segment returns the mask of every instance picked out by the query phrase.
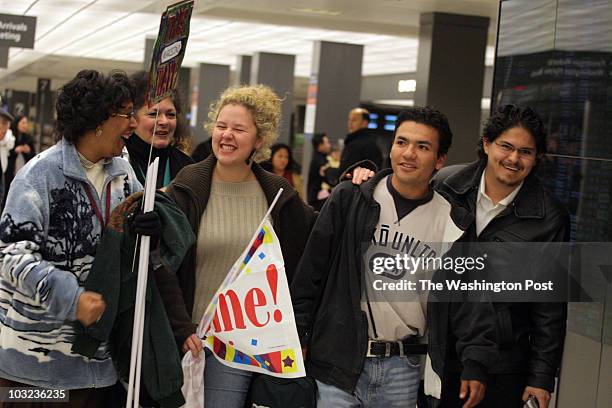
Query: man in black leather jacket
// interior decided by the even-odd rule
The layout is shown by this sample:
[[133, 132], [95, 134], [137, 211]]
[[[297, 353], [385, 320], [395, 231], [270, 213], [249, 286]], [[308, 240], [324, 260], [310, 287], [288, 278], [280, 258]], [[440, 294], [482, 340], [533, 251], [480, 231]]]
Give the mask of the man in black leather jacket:
[[[476, 217], [469, 231], [476, 242], [556, 242], [569, 240], [569, 216], [565, 208], [545, 190], [533, 170], [545, 152], [546, 139], [541, 120], [533, 110], [506, 104], [493, 114], [485, 126], [479, 146], [480, 160], [466, 166], [452, 166], [455, 171], [448, 175], [450, 169], [443, 169], [437, 176], [436, 190], [454, 206], [463, 207]], [[500, 339], [500, 358], [489, 372], [486, 396], [480, 407], [521, 407], [530, 394], [536, 397], [540, 408], [547, 408], [560, 364], [566, 329], [566, 303], [541, 303], [495, 303], [498, 320], [498, 335]], [[455, 389], [459, 371], [444, 376], [447, 381], [442, 386], [443, 407], [461, 407], [462, 402], [456, 398], [458, 394]]]

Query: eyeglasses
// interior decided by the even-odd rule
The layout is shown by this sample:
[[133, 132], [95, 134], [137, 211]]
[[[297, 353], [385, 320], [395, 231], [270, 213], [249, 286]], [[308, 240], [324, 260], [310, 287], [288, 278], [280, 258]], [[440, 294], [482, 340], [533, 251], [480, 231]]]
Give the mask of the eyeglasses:
[[506, 142], [497, 142], [496, 140], [495, 144], [499, 147], [501, 151], [507, 154], [511, 154], [515, 151], [518, 151], [519, 156], [524, 159], [534, 159], [536, 154], [534, 149], [526, 148], [517, 148], [511, 144]]
[[129, 120], [135, 117], [135, 112], [133, 111], [126, 113], [114, 113], [110, 116], [117, 117], [121, 117], [125, 118]]

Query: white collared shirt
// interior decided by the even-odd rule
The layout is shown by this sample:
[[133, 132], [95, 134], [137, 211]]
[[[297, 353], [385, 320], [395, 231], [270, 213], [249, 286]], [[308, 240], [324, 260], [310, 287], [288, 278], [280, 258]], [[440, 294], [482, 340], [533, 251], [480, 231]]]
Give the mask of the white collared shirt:
[[485, 170], [482, 174], [478, 191], [476, 211], [476, 223], [477, 235], [479, 235], [494, 218], [510, 205], [518, 193], [524, 182], [522, 182], [508, 195], [496, 204], [494, 204], [490, 197], [485, 192]]

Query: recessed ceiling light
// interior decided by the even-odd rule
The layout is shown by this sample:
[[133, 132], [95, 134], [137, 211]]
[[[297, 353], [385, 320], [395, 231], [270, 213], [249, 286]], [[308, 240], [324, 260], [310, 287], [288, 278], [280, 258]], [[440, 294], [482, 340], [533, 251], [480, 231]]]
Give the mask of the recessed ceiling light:
[[329, 10], [316, 8], [290, 8], [289, 11], [301, 13], [314, 14], [332, 16], [338, 16], [342, 14], [342, 11]]

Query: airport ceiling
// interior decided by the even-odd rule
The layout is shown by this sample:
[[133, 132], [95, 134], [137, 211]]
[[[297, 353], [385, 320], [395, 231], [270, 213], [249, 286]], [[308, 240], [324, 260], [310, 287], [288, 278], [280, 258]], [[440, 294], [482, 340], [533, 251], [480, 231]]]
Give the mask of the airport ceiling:
[[[364, 44], [363, 75], [371, 75], [415, 71], [418, 45], [419, 13], [435, 11], [471, 15], [486, 16], [491, 19], [486, 64], [492, 65], [498, 7], [497, 0], [196, 0], [191, 25], [191, 33], [183, 65], [193, 67], [202, 62], [235, 65], [238, 55], [250, 55], [259, 51], [296, 54], [296, 76], [309, 76], [313, 41], [320, 40]], [[142, 68], [145, 38], [157, 36], [161, 14], [172, 1], [130, 0], [0, 0], [1, 13], [37, 16], [35, 49], [10, 48], [8, 69], [0, 69], [0, 81], [18, 89], [20, 85], [39, 77], [62, 79], [70, 78], [81, 68], [94, 68], [106, 71], [116, 68], [132, 71]]]

